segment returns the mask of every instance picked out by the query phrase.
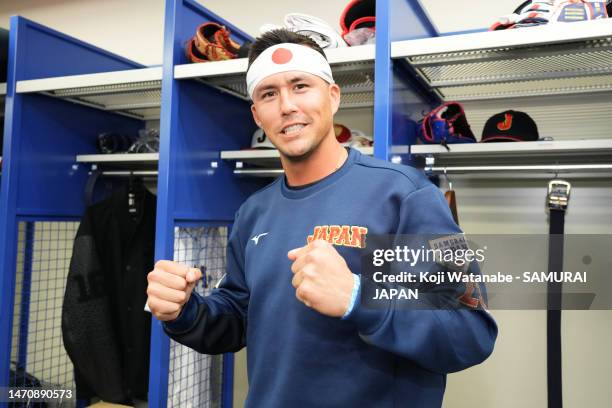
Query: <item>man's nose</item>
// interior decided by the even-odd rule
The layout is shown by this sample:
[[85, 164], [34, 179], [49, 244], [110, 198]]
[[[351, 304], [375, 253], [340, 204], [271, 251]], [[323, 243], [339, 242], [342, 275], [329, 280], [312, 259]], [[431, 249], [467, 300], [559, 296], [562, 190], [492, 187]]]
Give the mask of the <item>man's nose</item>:
[[288, 90], [282, 89], [279, 94], [280, 108], [282, 114], [290, 114], [296, 112], [297, 108], [295, 104], [291, 94]]

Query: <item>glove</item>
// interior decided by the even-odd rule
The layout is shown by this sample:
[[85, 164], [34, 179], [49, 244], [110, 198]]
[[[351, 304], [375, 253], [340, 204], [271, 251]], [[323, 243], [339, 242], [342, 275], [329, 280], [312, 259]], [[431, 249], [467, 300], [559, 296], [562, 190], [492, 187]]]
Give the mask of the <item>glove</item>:
[[195, 36], [186, 43], [185, 48], [186, 54], [189, 61], [194, 63], [211, 61], [218, 61], [246, 57], [251, 43], [247, 41], [242, 46], [234, 41], [230, 37], [231, 33], [226, 27], [214, 22], [208, 22], [201, 25], [197, 28]]
[[240, 45], [230, 39], [230, 32], [225, 27], [213, 22], [209, 22], [201, 25], [197, 28], [194, 40], [195, 46], [201, 54], [206, 56], [209, 61], [216, 61], [236, 58]]
[[432, 111], [424, 117], [420, 124], [420, 128], [418, 137], [424, 144], [442, 144], [444, 145], [454, 143], [475, 143], [476, 139], [469, 125], [462, 105], [456, 102], [447, 102]]

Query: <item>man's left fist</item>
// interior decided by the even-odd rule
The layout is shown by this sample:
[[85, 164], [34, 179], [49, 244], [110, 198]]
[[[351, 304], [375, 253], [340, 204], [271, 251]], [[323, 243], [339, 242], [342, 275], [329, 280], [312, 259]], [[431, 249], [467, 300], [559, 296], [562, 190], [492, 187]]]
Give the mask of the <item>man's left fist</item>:
[[348, 309], [354, 284], [354, 278], [344, 259], [331, 244], [324, 240], [316, 240], [303, 247], [297, 248], [288, 252], [288, 257], [293, 263], [291, 269], [294, 274], [292, 284], [296, 291], [296, 297], [307, 306], [312, 308], [323, 314], [333, 317], [342, 317]]

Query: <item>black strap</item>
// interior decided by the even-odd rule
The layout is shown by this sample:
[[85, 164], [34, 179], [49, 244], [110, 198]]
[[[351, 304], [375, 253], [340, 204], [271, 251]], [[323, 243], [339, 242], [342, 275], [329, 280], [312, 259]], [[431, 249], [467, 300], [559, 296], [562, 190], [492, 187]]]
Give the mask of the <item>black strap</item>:
[[89, 176], [86, 183], [84, 194], [84, 202], [87, 207], [91, 206], [93, 203], [94, 194], [96, 183], [100, 176], [101, 176], [101, 172], [98, 170], [93, 170]]
[[[547, 369], [548, 391], [548, 408], [562, 408], [562, 361], [561, 338], [561, 319], [562, 283], [550, 282], [548, 285], [548, 292], [547, 299], [548, 303], [547, 320]], [[548, 262], [549, 266], [548, 271], [554, 272], [563, 270], [563, 261], [564, 227], [565, 209], [550, 209], [550, 231], [549, 243]]]

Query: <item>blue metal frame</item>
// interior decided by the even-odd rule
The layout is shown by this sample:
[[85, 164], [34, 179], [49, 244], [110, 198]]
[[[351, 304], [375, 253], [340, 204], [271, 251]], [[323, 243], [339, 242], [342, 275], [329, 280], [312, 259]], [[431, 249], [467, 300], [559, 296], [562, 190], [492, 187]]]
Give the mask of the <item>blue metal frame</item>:
[[390, 5], [388, 0], [380, 1], [376, 1], [376, 43], [375, 66], [374, 105], [374, 156], [379, 159], [388, 160], [391, 143], [391, 128], [392, 106], [391, 107], [392, 79], [391, 61], [390, 50], [390, 27], [389, 23], [390, 15]]
[[40, 222], [44, 221], [53, 222], [76, 222], [80, 221], [82, 215], [81, 214], [77, 216], [58, 215], [54, 215], [44, 216], [38, 215], [34, 216], [30, 215], [17, 215], [17, 222], [25, 221], [34, 222]]
[[[172, 122], [172, 118], [177, 116], [178, 112], [177, 97], [177, 88], [173, 77], [174, 61], [180, 57], [182, 43], [175, 40], [174, 33], [177, 26], [177, 12], [178, 4], [173, 1], [166, 1], [165, 9], [164, 54], [162, 84], [160, 127], [160, 146], [158, 167], [157, 204], [155, 251], [155, 260], [172, 259], [174, 241], [172, 211], [174, 207], [174, 197], [171, 180], [171, 168], [174, 164], [174, 158], [171, 152], [171, 136], [178, 132], [177, 124]], [[148, 404], [152, 408], [161, 408], [167, 405], [169, 361], [170, 345], [169, 339], [165, 334], [159, 320], [152, 318], [151, 333]]]
[[[233, 408], [234, 383], [234, 377], [235, 355], [234, 353], [223, 353], [222, 379], [221, 408]], [[228, 236], [231, 234], [233, 227], [233, 223], [228, 226]]]
[[27, 363], [27, 355], [28, 333], [30, 301], [32, 274], [33, 249], [34, 227], [34, 223], [27, 221], [25, 233], [23, 277], [22, 284], [20, 313], [19, 340], [19, 349], [17, 366], [25, 371]]
[[419, 0], [378, 0], [376, 4], [376, 40], [375, 75], [374, 118], [374, 156], [387, 161], [390, 156], [390, 150], [394, 143], [393, 136], [393, 127], [400, 124], [395, 122], [398, 117], [397, 113], [405, 108], [397, 103], [394, 93], [394, 81], [400, 81], [422, 99], [424, 104], [429, 104], [436, 99], [415, 77], [410, 68], [398, 61], [393, 61], [390, 54], [391, 42], [401, 40], [438, 36], [438, 32], [428, 17]]
[[233, 397], [234, 375], [234, 353], [225, 353], [223, 356], [223, 368], [222, 381], [221, 408], [232, 408], [233, 404]]
[[[3, 163], [3, 174], [0, 191], [0, 217], [0, 260], [1, 264], [0, 273], [0, 316], [4, 316], [0, 321], [0, 386], [7, 386], [9, 378], [14, 302], [15, 280], [15, 271], [17, 246], [16, 191], [16, 176], [15, 172], [16, 164], [17, 146], [13, 143], [11, 135], [19, 130], [19, 124], [12, 119], [21, 113], [21, 99], [15, 100], [15, 86], [18, 74], [18, 68], [23, 62], [24, 57], [22, 52], [18, 54], [17, 49], [19, 31], [18, 30], [19, 21], [11, 17], [11, 26], [9, 40], [9, 53], [7, 75], [7, 93], [5, 103], [5, 117]], [[0, 402], [0, 408], [7, 404]]]

